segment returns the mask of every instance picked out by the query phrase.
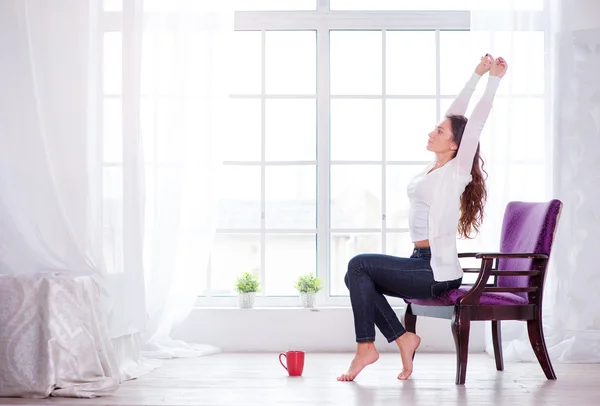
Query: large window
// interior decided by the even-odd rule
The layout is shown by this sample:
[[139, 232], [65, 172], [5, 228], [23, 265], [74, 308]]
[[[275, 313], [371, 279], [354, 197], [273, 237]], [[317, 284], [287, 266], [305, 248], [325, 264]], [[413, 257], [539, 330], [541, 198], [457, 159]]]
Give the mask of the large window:
[[[424, 1], [420, 13], [404, 12], [418, 2], [398, 1], [291, 0], [263, 1], [244, 0], [236, 15], [236, 76], [232, 77], [233, 123], [224, 160], [218, 228], [205, 286], [198, 288], [201, 303], [235, 304], [234, 278], [245, 270], [259, 275], [263, 286], [257, 305], [297, 304], [294, 281], [300, 273], [315, 272], [326, 282], [319, 304], [348, 304], [347, 291], [344, 283], [347, 261], [357, 253], [380, 252], [401, 256], [411, 255], [411, 242], [408, 234], [406, 186], [411, 177], [433, 158], [425, 149], [426, 137], [464, 83], [491, 38], [469, 30], [468, 1]], [[120, 32], [105, 33], [105, 66], [112, 79], [105, 81], [105, 120], [106, 172], [114, 178], [120, 177], [118, 137], [119, 103]], [[521, 120], [528, 130], [527, 146], [541, 142], [545, 120], [545, 80], [542, 74], [516, 106], [503, 102], [500, 94], [497, 110], [525, 114]], [[519, 86], [524, 79], [516, 73], [518, 64], [544, 62], [544, 32], [523, 32], [523, 57], [513, 65], [515, 71], [510, 86]], [[544, 156], [522, 154], [523, 148], [512, 151], [515, 165], [506, 181], [513, 182], [523, 173], [544, 173]], [[479, 249], [478, 239], [458, 242], [461, 252]], [[510, 130], [495, 122], [493, 133], [511, 136]], [[523, 1], [524, 8], [540, 10], [542, 1]], [[154, 112], [142, 117], [142, 128], [157, 117]], [[118, 1], [109, 8], [118, 12]], [[500, 33], [493, 41], [504, 41]]]

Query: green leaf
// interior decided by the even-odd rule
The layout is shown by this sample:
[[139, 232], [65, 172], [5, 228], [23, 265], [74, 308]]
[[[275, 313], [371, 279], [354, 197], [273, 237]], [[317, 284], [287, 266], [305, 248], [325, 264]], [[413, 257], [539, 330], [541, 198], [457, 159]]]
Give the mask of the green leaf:
[[311, 274], [307, 274], [305, 275], [301, 275], [297, 280], [295, 286], [297, 290], [301, 293], [315, 293], [319, 292], [322, 288], [322, 282], [320, 278], [316, 277]]
[[256, 276], [248, 272], [244, 272], [241, 276], [237, 278], [237, 281], [235, 290], [240, 293], [260, 292], [259, 286], [260, 282]]

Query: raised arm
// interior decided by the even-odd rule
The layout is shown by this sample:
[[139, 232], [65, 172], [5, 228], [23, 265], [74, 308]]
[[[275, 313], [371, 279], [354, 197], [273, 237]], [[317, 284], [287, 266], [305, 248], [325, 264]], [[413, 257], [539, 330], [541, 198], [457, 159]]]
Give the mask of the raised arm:
[[474, 158], [482, 131], [490, 113], [496, 92], [501, 80], [507, 69], [507, 65], [504, 59], [498, 58], [491, 69], [486, 88], [481, 98], [474, 109], [465, 128], [456, 157], [460, 169], [465, 171], [466, 173], [470, 173], [473, 163]]
[[463, 88], [456, 97], [445, 113], [445, 117], [453, 115], [465, 115], [467, 109], [471, 98], [481, 77], [481, 76], [474, 72]]
[[448, 109], [445, 114], [446, 117], [452, 115], [465, 115], [467, 109], [471, 98], [482, 75], [488, 72], [494, 61], [493, 57], [487, 53], [485, 56], [481, 58], [481, 61], [463, 88], [454, 100]]

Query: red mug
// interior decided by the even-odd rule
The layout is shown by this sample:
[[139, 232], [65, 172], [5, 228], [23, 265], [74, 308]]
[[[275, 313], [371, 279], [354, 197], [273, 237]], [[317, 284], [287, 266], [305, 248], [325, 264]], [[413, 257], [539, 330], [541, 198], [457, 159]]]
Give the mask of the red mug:
[[[304, 351], [287, 351], [289, 352], [279, 354], [279, 360], [281, 364], [288, 372], [288, 376], [301, 376], [303, 371], [305, 355]], [[286, 362], [287, 366], [283, 363], [281, 358], [282, 356], [286, 357]]]

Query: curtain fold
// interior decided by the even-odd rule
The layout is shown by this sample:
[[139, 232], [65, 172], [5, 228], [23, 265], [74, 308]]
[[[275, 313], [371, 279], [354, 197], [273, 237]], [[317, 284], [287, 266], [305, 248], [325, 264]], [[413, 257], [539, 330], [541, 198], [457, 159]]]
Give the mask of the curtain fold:
[[224, 139], [228, 115], [230, 55], [234, 13], [229, 1], [201, 2], [190, 0], [179, 0], [161, 4], [150, 2], [137, 11], [137, 17], [145, 22], [141, 28], [141, 52], [139, 100], [141, 112], [141, 138], [144, 154], [143, 162], [146, 188], [146, 199], [144, 225], [144, 260], [148, 322], [148, 327], [144, 335], [144, 354], [149, 357], [163, 358], [206, 355], [218, 352], [218, 348], [205, 344], [191, 344], [171, 339], [170, 332], [188, 316], [198, 296], [206, 288], [207, 268], [215, 232], [217, 209], [217, 188], [220, 170], [220, 140]]

